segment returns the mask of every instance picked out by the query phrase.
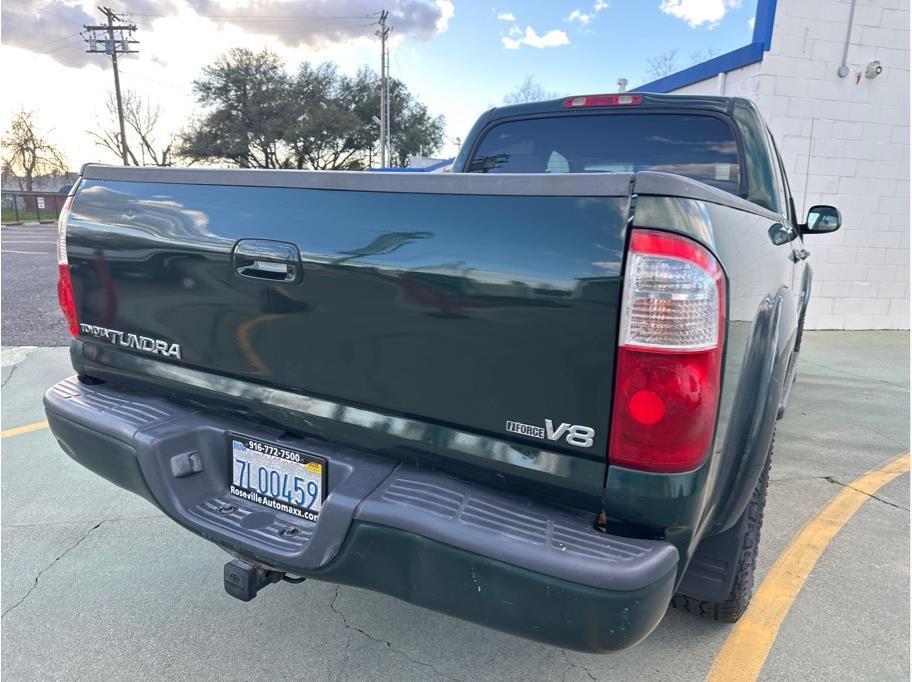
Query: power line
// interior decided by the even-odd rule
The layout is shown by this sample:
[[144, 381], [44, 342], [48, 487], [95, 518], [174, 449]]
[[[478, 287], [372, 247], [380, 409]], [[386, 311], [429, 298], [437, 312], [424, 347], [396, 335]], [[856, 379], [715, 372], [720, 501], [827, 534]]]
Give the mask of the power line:
[[[120, 133], [120, 145], [123, 165], [128, 165], [128, 151], [125, 130], [123, 107], [117, 58], [118, 54], [134, 54], [139, 52], [131, 47], [139, 42], [131, 38], [137, 29], [136, 25], [125, 23], [124, 19], [107, 7], [103, 7], [98, 10], [103, 14], [107, 21], [106, 25], [84, 25], [87, 35], [84, 40], [89, 46], [88, 53], [102, 53], [110, 56], [113, 68], [116, 100]], [[99, 38], [99, 34], [106, 37]]]
[[180, 84], [170, 81], [163, 81], [138, 74], [131, 70], [127, 71], [121, 68], [120, 71], [121, 74], [129, 74], [131, 77], [165, 86], [168, 87], [181, 89], [185, 88], [185, 84]]
[[400, 80], [404, 82], [405, 80], [405, 75], [404, 71], [399, 63], [397, 53], [391, 52], [393, 58], [395, 62], [397, 67], [397, 71], [399, 72], [400, 76]]
[[[367, 23], [363, 24], [353, 24], [341, 26], [327, 26], [318, 28], [302, 29], [298, 29], [286, 31], [269, 31], [268, 35], [288, 35], [325, 33], [335, 31], [349, 30], [373, 26], [373, 23]], [[253, 32], [258, 28], [263, 29], [267, 27], [246, 27]]]
[[80, 38], [80, 41], [60, 46], [46, 52], [36, 54], [53, 57], [55, 57], [72, 51], [74, 53], [83, 51], [84, 44]]
[[28, 45], [28, 49], [32, 51], [36, 50], [51, 44], [66, 40], [79, 37], [82, 35], [79, 33], [73, 33], [44, 42], [37, 45], [29, 46]]
[[[359, 15], [330, 15], [303, 17], [276, 15], [255, 15], [205, 14], [195, 13], [198, 17], [214, 19], [254, 21], [314, 21], [337, 20], [353, 20], [376, 19], [379, 15], [378, 13]], [[149, 14], [135, 13], [130, 16], [149, 18], [174, 18], [182, 16], [175, 14]]]
[[[82, 51], [83, 43], [79, 34], [75, 34], [34, 46], [28, 45], [14, 45], [14, 47], [20, 47], [30, 53], [30, 58], [37, 58], [46, 56], [53, 57], [74, 50]], [[65, 39], [77, 41], [75, 42], [58, 45], [46, 51], [38, 51], [41, 46], [50, 44], [54, 42], [59, 42]]]

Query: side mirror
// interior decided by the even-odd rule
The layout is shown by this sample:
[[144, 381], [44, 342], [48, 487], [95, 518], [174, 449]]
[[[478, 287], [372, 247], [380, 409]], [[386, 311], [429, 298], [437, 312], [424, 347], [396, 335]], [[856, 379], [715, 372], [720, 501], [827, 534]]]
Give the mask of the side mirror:
[[833, 232], [839, 229], [841, 225], [841, 215], [836, 207], [824, 205], [815, 205], [809, 209], [806, 223], [800, 227], [802, 234], [820, 234]]

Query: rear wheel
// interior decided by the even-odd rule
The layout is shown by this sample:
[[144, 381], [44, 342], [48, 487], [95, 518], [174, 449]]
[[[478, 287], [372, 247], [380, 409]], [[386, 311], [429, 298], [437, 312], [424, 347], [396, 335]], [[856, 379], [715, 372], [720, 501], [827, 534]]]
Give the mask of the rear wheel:
[[764, 467], [753, 491], [750, 502], [744, 512], [744, 516], [734, 527], [742, 526], [740, 542], [736, 545], [738, 554], [733, 585], [731, 590], [723, 601], [708, 601], [695, 598], [683, 593], [676, 594], [672, 599], [671, 605], [675, 608], [708, 619], [720, 622], [733, 623], [738, 621], [749, 605], [753, 591], [754, 577], [769, 478], [769, 472], [775, 436], [774, 432]]

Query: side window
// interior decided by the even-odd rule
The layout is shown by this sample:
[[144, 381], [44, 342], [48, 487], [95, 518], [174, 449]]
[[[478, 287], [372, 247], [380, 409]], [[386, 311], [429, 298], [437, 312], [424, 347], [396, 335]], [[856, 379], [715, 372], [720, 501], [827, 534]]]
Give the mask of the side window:
[[767, 133], [772, 150], [775, 158], [774, 169], [774, 174], [776, 178], [778, 187], [777, 188], [784, 214], [793, 225], [797, 224], [790, 190], [782, 161], [773, 137], [768, 128]]
[[790, 188], [786, 172], [780, 156], [779, 155], [778, 150], [776, 150], [777, 159], [783, 180], [785, 192], [787, 196], [787, 213], [793, 225], [798, 225], [798, 217], [796, 213], [794, 201]]

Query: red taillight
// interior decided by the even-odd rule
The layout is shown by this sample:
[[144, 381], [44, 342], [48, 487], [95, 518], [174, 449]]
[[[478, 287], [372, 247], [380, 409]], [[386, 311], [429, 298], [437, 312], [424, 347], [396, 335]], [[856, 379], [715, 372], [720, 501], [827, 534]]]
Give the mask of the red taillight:
[[609, 455], [610, 464], [654, 472], [688, 471], [698, 466], [709, 453], [714, 432], [720, 389], [720, 378], [725, 322], [725, 283], [721, 268], [712, 254], [697, 243], [678, 235], [636, 228], [632, 231], [625, 274]]
[[601, 95], [594, 95], [571, 97], [566, 98], [563, 103], [563, 108], [575, 108], [594, 107], [613, 106], [636, 105], [640, 104], [642, 100], [641, 96], [637, 94], [605, 94]]
[[70, 333], [75, 337], [78, 336], [78, 321], [68, 264], [59, 264], [58, 294], [59, 303], [66, 319]]
[[78, 320], [70, 275], [67, 255], [66, 238], [67, 223], [74, 197], [70, 196], [66, 199], [58, 220], [58, 231], [57, 256], [59, 273], [58, 286], [58, 300], [67, 322], [71, 335], [78, 336]]

